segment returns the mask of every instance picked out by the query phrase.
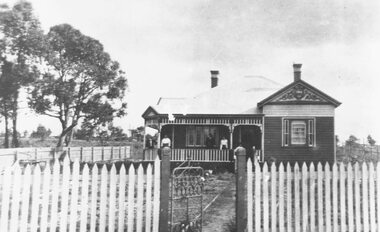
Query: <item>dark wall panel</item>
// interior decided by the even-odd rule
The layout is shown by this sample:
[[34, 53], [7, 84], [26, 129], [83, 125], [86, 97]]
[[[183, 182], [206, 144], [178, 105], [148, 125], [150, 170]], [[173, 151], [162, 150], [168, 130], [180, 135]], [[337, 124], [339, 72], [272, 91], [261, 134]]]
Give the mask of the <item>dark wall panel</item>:
[[325, 161], [334, 162], [334, 117], [316, 117], [316, 147], [282, 147], [282, 117], [265, 117], [264, 134], [264, 143], [265, 161], [287, 162], [288, 161], [293, 162], [297, 161], [298, 162], [327, 162]]

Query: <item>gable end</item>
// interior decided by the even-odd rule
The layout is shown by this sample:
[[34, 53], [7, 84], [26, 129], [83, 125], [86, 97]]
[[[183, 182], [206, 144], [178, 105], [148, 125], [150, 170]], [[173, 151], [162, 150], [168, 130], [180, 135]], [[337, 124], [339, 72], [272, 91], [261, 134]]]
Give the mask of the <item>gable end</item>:
[[340, 105], [341, 103], [314, 87], [307, 83], [301, 80], [294, 82], [273, 94], [267, 98], [257, 104], [261, 107], [267, 104], [328, 104], [333, 105], [336, 107]]
[[150, 117], [157, 116], [158, 114], [158, 113], [153, 107], [149, 106], [142, 115], [142, 116], [144, 119]]

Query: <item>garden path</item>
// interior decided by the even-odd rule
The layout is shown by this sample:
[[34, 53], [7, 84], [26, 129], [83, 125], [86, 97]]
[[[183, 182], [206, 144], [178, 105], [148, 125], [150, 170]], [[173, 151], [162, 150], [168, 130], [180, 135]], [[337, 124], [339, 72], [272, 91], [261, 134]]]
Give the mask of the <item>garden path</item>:
[[212, 232], [220, 232], [224, 231], [226, 232], [235, 231], [231, 228], [233, 228], [235, 224], [235, 195], [236, 191], [235, 182], [235, 176], [230, 174], [228, 179], [225, 183], [225, 187], [211, 204], [207, 207], [204, 213], [203, 231]]

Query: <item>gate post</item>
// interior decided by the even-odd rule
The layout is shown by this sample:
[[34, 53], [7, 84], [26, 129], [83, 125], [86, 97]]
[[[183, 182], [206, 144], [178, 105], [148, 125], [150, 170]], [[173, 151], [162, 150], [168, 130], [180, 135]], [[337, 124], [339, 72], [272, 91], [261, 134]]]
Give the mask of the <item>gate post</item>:
[[159, 231], [165, 232], [169, 231], [168, 221], [169, 221], [169, 194], [170, 172], [170, 162], [171, 150], [169, 147], [165, 147], [161, 149], [161, 174], [160, 195], [160, 209], [159, 220]]
[[246, 173], [247, 166], [246, 155], [246, 149], [241, 146], [240, 146], [235, 149], [236, 161], [237, 165], [236, 176], [236, 226], [237, 232], [241, 232], [245, 231], [247, 222], [247, 215], [246, 192], [246, 186], [247, 182]]

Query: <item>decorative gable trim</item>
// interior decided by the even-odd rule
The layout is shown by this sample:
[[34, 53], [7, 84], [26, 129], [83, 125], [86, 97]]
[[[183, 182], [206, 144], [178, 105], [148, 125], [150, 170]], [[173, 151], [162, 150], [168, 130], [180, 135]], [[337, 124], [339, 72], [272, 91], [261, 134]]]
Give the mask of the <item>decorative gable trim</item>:
[[149, 106], [142, 115], [142, 116], [144, 119], [149, 117], [153, 117], [159, 115], [159, 114], [153, 107]]
[[282, 89], [278, 91], [262, 101], [258, 103], [258, 106], [261, 107], [267, 104], [331, 104], [336, 107], [340, 105], [341, 103], [314, 87], [307, 83], [301, 80], [299, 80], [290, 84]]
[[322, 97], [311, 91], [301, 84], [297, 84], [292, 88], [286, 91], [282, 94], [272, 100], [272, 102], [292, 102], [296, 101], [309, 102], [323, 102], [327, 103], [328, 101]]

